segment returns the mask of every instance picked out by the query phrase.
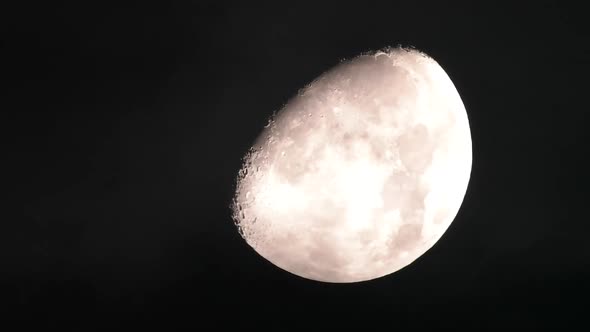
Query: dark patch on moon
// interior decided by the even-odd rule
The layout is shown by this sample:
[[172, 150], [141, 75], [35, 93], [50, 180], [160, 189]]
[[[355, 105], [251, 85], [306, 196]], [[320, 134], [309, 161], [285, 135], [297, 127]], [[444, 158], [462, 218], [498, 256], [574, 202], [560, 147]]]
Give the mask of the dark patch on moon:
[[419, 241], [421, 237], [421, 233], [423, 225], [422, 223], [418, 224], [406, 224], [401, 226], [393, 243], [394, 247], [399, 250], [404, 251], [412, 249], [415, 245], [417, 241]]
[[409, 171], [416, 172], [421, 172], [424, 170], [431, 164], [434, 150], [432, 141], [426, 126], [422, 124], [417, 124], [401, 136], [399, 138], [399, 153], [401, 161]]

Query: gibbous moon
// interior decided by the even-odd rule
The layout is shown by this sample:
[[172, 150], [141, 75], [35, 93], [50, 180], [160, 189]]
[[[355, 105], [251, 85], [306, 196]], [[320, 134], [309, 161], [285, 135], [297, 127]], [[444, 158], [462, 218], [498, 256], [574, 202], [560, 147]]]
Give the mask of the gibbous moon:
[[472, 167], [472, 145], [467, 113], [456, 87], [443, 69], [435, 60], [423, 53], [412, 49], [395, 48], [362, 55], [339, 64], [316, 79], [297, 94], [271, 119], [245, 157], [243, 166], [238, 175], [232, 209], [234, 220], [242, 237], [258, 254], [278, 267], [301, 277], [323, 282], [342, 283], [365, 281], [391, 274], [410, 264], [430, 249], [443, 235], [457, 215], [466, 193]]

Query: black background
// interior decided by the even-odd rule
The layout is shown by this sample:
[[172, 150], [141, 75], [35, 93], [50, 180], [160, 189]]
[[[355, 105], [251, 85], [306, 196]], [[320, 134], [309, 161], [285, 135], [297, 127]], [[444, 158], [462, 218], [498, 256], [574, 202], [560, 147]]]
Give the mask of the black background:
[[[86, 330], [128, 322], [132, 329], [160, 323], [167, 328], [184, 326], [205, 331], [208, 323], [258, 329], [271, 329], [358, 326], [367, 331], [382, 323], [387, 330], [420, 329], [429, 327], [477, 330], [501, 330], [513, 328], [566, 327], [583, 321], [588, 305], [590, 269], [589, 221], [585, 209], [588, 181], [586, 160], [587, 80], [590, 56], [582, 9], [541, 2], [500, 7], [494, 4], [402, 1], [311, 3], [276, 1], [274, 5], [212, 2], [141, 2], [128, 6], [80, 1], [72, 4], [28, 4], [2, 11], [4, 83], [2, 115], [4, 187], [9, 197], [2, 222], [2, 300], [8, 309], [0, 314], [8, 320]], [[304, 85], [339, 61], [366, 51], [399, 45], [416, 47], [434, 57], [452, 78], [468, 110], [473, 142], [474, 162], [469, 190], [457, 219], [436, 246], [410, 266], [388, 277], [357, 284], [324, 284], [299, 278], [272, 266], [250, 249], [238, 234], [230, 217], [229, 205], [241, 159], [270, 116]]]

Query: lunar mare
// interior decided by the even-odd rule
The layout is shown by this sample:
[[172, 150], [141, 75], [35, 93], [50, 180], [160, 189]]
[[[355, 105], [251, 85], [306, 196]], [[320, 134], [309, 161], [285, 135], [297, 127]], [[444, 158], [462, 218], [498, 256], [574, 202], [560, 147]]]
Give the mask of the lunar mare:
[[410, 264], [430, 249], [443, 235], [458, 213], [468, 186], [472, 162], [471, 138], [467, 113], [457, 90], [448, 75], [434, 59], [416, 50], [397, 48], [363, 55], [341, 63], [319, 77], [303, 89], [278, 112], [264, 129], [246, 156], [238, 176], [232, 209], [235, 222], [242, 237], [260, 255], [278, 267], [296, 275], [313, 280], [338, 283], [365, 281], [391, 274]]

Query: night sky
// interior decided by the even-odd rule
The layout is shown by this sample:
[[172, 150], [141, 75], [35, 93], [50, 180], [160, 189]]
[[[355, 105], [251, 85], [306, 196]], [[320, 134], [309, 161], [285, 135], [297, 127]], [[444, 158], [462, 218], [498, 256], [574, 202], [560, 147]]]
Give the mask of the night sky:
[[[181, 327], [209, 331], [225, 325], [277, 331], [291, 326], [303, 330], [357, 326], [363, 331], [444, 328], [473, 331], [572, 326], [586, 318], [590, 291], [590, 220], [585, 206], [588, 198], [587, 125], [590, 52], [582, 8], [560, 8], [555, 1], [506, 6], [409, 1], [309, 3], [275, 1], [275, 5], [224, 4], [220, 1], [142, 2], [126, 7], [80, 1], [69, 5], [25, 4], [2, 11], [2, 133], [3, 188], [7, 197], [1, 224], [1, 299], [6, 308], [0, 314], [1, 319], [84, 331], [109, 327]], [[271, 115], [302, 87], [335, 64], [364, 52], [397, 45], [417, 47], [439, 62], [456, 85], [468, 112], [473, 142], [473, 170], [465, 200], [454, 223], [434, 247], [411, 265], [390, 276], [358, 284], [326, 284], [300, 278], [277, 268], [254, 252], [241, 238], [231, 218], [229, 207], [242, 158]]]

